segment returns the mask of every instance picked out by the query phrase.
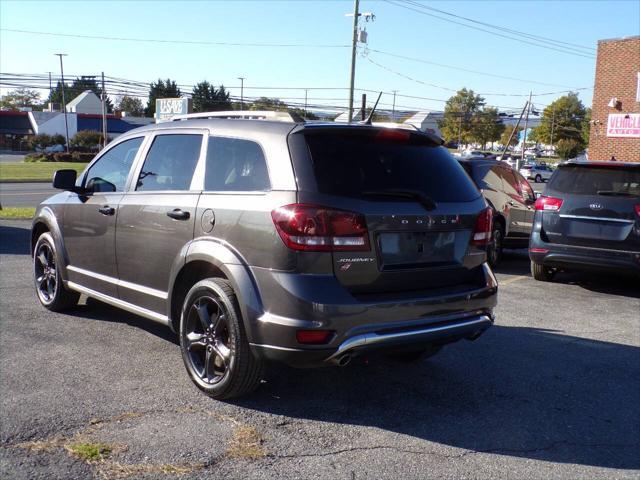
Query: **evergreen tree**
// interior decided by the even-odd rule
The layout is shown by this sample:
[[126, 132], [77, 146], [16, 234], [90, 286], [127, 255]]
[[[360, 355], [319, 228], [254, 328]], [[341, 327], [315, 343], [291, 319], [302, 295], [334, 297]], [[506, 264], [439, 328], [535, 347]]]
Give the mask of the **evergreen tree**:
[[158, 79], [158, 81], [150, 84], [149, 97], [145, 111], [145, 115], [149, 117], [155, 116], [156, 108], [156, 99], [163, 98], [181, 98], [181, 92], [176, 82], [169, 79], [165, 81]]

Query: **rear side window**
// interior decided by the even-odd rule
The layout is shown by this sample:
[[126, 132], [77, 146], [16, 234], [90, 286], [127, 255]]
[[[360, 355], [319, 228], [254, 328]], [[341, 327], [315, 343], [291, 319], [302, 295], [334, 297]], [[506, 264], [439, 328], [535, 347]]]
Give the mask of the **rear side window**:
[[604, 166], [561, 166], [551, 178], [548, 188], [558, 192], [582, 195], [598, 195], [640, 196], [640, 168], [631, 168], [615, 166], [608, 167]]
[[127, 140], [111, 148], [105, 153], [91, 166], [86, 175], [85, 190], [89, 192], [123, 192], [128, 175], [139, 148], [144, 137], [138, 137]]
[[270, 189], [269, 177], [264, 154], [260, 146], [255, 142], [247, 140], [221, 137], [209, 137], [205, 175], [205, 190], [210, 191], [266, 191]]
[[479, 198], [479, 192], [462, 167], [445, 149], [426, 145], [424, 140], [407, 132], [371, 129], [371, 131], [353, 133], [325, 132], [305, 135], [311, 157], [318, 190], [321, 193], [340, 196], [364, 198], [363, 192], [394, 189], [413, 190], [423, 193], [436, 201], [446, 202], [469, 201]]
[[519, 185], [515, 175], [513, 171], [503, 168], [499, 168], [498, 171], [503, 181], [503, 188], [506, 193], [511, 196], [520, 196], [521, 194]]
[[138, 179], [136, 191], [172, 191], [189, 190], [194, 171], [199, 157], [203, 136], [196, 134], [169, 134], [156, 136], [146, 158]]

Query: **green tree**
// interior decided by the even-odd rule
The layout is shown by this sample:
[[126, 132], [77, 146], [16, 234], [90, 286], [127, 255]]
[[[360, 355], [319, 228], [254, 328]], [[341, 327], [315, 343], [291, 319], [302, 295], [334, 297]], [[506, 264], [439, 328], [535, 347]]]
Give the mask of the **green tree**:
[[585, 146], [589, 144], [589, 143], [592, 112], [591, 108], [586, 108], [585, 115], [582, 122], [582, 138]]
[[504, 129], [504, 126], [501, 121], [496, 108], [486, 107], [481, 111], [476, 113], [472, 118], [472, 135], [473, 141], [477, 142], [483, 145], [483, 148], [486, 148], [486, 144], [492, 142], [499, 140]]
[[142, 102], [139, 98], [125, 95], [121, 97], [118, 103], [118, 110], [125, 112], [132, 116], [140, 117], [144, 115], [144, 106]]
[[565, 160], [569, 159], [574, 158], [580, 154], [584, 149], [583, 143], [581, 139], [580, 141], [573, 139], [560, 139], [556, 144], [556, 153], [561, 159]]
[[[502, 133], [500, 137], [500, 143], [506, 146], [515, 128], [515, 125], [504, 125]], [[522, 127], [518, 127], [517, 131], [514, 133], [509, 146], [514, 146], [518, 144], [518, 135], [523, 129]]]
[[40, 94], [35, 90], [24, 88], [18, 88], [9, 92], [0, 99], [0, 108], [7, 110], [18, 110], [22, 107], [29, 107], [33, 109], [40, 109], [41, 105]]
[[[102, 88], [99, 86], [95, 76], [82, 76], [74, 79], [70, 85], [65, 82], [64, 91], [65, 99], [67, 104], [85, 91], [90, 90], [101, 99]], [[56, 85], [52, 90], [46, 102], [56, 103], [62, 106], [62, 82], [58, 81]], [[107, 94], [106, 99], [107, 113], [113, 113], [113, 103]]]
[[573, 139], [581, 145], [585, 145], [582, 134], [583, 124], [587, 111], [575, 92], [570, 94], [558, 98], [544, 109], [540, 124], [535, 130], [535, 136], [537, 141], [548, 144], [554, 144], [563, 139]]
[[231, 103], [229, 94], [222, 85], [217, 89], [206, 81], [204, 81], [197, 84], [194, 88], [192, 94], [193, 108], [194, 112], [201, 112], [216, 111], [231, 110]]
[[295, 107], [290, 107], [284, 102], [276, 98], [260, 97], [251, 104], [249, 110], [285, 111], [303, 118], [311, 120], [313, 119], [317, 119], [318, 117], [310, 111]]
[[176, 82], [169, 79], [166, 80], [158, 79], [158, 81], [150, 84], [149, 97], [147, 105], [145, 109], [145, 115], [151, 117], [155, 116], [156, 108], [156, 99], [161, 98], [177, 98], [181, 97], [181, 92]]
[[464, 87], [446, 101], [443, 120], [438, 124], [446, 142], [455, 141], [459, 140], [463, 143], [469, 143], [475, 141], [474, 122], [474, 117], [481, 111], [485, 104], [485, 99]]

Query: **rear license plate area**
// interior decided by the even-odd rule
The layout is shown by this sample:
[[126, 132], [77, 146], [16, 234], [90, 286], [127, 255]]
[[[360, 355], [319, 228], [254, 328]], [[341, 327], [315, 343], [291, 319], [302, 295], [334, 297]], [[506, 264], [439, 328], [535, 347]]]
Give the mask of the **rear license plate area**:
[[409, 268], [425, 266], [447, 265], [457, 262], [456, 247], [456, 232], [388, 232], [379, 234], [377, 238], [378, 249], [382, 262], [382, 269], [388, 269]]

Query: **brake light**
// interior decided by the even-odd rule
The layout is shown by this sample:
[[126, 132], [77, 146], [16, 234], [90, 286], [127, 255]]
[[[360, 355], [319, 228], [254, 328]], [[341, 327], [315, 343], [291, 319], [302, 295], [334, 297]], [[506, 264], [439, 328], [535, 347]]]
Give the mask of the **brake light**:
[[320, 206], [303, 204], [290, 204], [271, 211], [272, 218], [278, 232], [286, 246], [294, 250], [307, 251], [365, 251], [370, 249], [368, 232], [364, 215], [352, 212], [332, 209]]
[[559, 211], [563, 203], [563, 200], [558, 198], [545, 196], [541, 196], [536, 200], [535, 205], [535, 210], [550, 211]]
[[635, 210], [635, 211], [638, 216], [640, 216], [640, 204], [638, 204], [634, 206]]
[[490, 242], [492, 229], [493, 213], [492, 208], [487, 208], [481, 212], [477, 218], [472, 239], [472, 244], [480, 246], [486, 246]]

